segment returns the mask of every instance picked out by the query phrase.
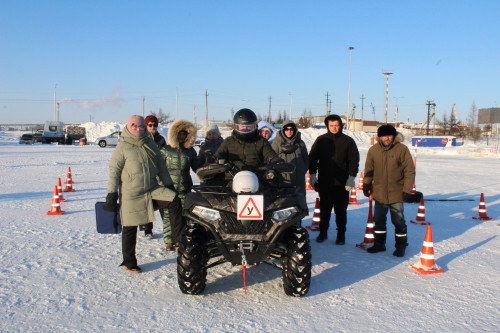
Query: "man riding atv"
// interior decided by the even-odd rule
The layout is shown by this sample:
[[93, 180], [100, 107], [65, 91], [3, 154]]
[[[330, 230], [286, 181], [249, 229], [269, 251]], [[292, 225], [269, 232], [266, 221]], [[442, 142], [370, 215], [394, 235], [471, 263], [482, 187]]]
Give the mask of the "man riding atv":
[[301, 226], [301, 221], [309, 212], [296, 192], [293, 184], [285, 180], [284, 174], [294, 172], [294, 167], [280, 159], [267, 141], [257, 134], [257, 117], [251, 109], [241, 109], [234, 115], [234, 129], [232, 135], [223, 142], [215, 154], [214, 162], [198, 169], [197, 174], [201, 181], [200, 185], [193, 187], [193, 192], [187, 194], [185, 202], [184, 213], [186, 224], [180, 243], [177, 265], [178, 283], [181, 291], [186, 294], [200, 294], [206, 288], [207, 269], [227, 262], [233, 265], [242, 265], [244, 277], [246, 273], [246, 265], [266, 263], [282, 271], [284, 292], [288, 295], [299, 297], [308, 293], [310, 284], [312, 263], [308, 231]]

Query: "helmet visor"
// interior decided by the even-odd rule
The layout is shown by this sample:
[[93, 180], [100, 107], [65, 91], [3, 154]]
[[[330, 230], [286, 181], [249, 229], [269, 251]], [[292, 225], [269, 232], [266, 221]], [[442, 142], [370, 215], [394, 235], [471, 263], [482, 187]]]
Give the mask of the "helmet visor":
[[252, 132], [256, 130], [256, 124], [235, 124], [235, 130], [239, 132], [240, 133], [248, 133]]

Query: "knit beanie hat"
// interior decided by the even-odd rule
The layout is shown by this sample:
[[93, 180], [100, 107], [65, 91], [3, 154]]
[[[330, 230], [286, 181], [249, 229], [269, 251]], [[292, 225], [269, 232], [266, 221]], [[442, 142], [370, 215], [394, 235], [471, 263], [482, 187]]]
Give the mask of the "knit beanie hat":
[[153, 115], [150, 115], [145, 118], [144, 122], [146, 125], [150, 123], [150, 122], [154, 123], [159, 124], [157, 117]]
[[212, 125], [207, 129], [206, 134], [209, 135], [207, 134], [211, 132], [219, 135], [220, 135], [220, 131], [217, 125], [215, 124]]

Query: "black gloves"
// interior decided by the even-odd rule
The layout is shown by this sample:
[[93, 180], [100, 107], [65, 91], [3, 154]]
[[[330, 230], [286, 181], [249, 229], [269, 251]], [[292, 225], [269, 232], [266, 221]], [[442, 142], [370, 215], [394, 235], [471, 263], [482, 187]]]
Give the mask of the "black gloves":
[[372, 193], [372, 190], [371, 185], [367, 184], [363, 184], [363, 193], [365, 197], [369, 197]]
[[104, 209], [108, 211], [117, 211], [118, 207], [118, 193], [116, 192], [111, 192], [113, 193], [108, 193], [106, 197], [106, 202], [104, 206]]
[[413, 202], [409, 199], [411, 199], [412, 196], [413, 195], [405, 192], [403, 192], [403, 202]]

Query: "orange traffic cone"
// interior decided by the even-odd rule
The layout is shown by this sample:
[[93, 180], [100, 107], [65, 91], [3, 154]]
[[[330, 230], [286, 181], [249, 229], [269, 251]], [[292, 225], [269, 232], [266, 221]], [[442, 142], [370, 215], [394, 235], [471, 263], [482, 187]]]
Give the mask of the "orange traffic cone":
[[57, 185], [56, 185], [57, 187], [59, 200], [60, 202], [64, 202], [66, 201], [64, 197], [63, 196], [62, 189], [61, 178], [58, 178]]
[[430, 225], [431, 223], [425, 220], [425, 213], [424, 198], [420, 199], [420, 202], [416, 218], [416, 220], [410, 220], [411, 223], [423, 225]]
[[370, 194], [369, 201], [369, 210], [367, 222], [367, 226], [365, 232], [365, 236], [363, 242], [361, 243], [356, 244], [356, 247], [365, 250], [372, 244], [374, 243], [374, 223], [372, 209], [372, 197]]
[[311, 225], [306, 227], [308, 230], [315, 231], [319, 231], [320, 217], [320, 210], [319, 206], [320, 202], [319, 198], [316, 198], [315, 206], [313, 216], [312, 223]]
[[62, 215], [63, 213], [63, 211], [61, 211], [59, 198], [57, 186], [58, 185], [54, 186], [54, 192], [52, 200], [51, 209], [45, 214], [50, 215]]
[[364, 176], [363, 172], [360, 172], [359, 181], [358, 188], [356, 189], [360, 190], [363, 190], [363, 180]]
[[487, 215], [486, 207], [483, 193], [481, 193], [480, 200], [479, 209], [478, 214], [479, 212], [479, 216], [475, 217], [473, 217], [473, 219], [480, 220], [492, 220], [492, 218]]
[[69, 166], [68, 168], [67, 175], [65, 183], [65, 192], [74, 192], [74, 190], [72, 186], [73, 183], [72, 180], [71, 168]]
[[314, 190], [310, 183], [310, 174], [308, 171], [306, 178], [306, 190]]
[[351, 205], [360, 205], [361, 203], [357, 201], [356, 188], [352, 188], [349, 201], [348, 204]]
[[419, 273], [422, 274], [430, 274], [443, 273], [445, 270], [436, 264], [435, 265], [434, 255], [432, 235], [432, 226], [428, 225], [427, 228], [420, 257], [420, 261], [413, 265], [410, 266]]

